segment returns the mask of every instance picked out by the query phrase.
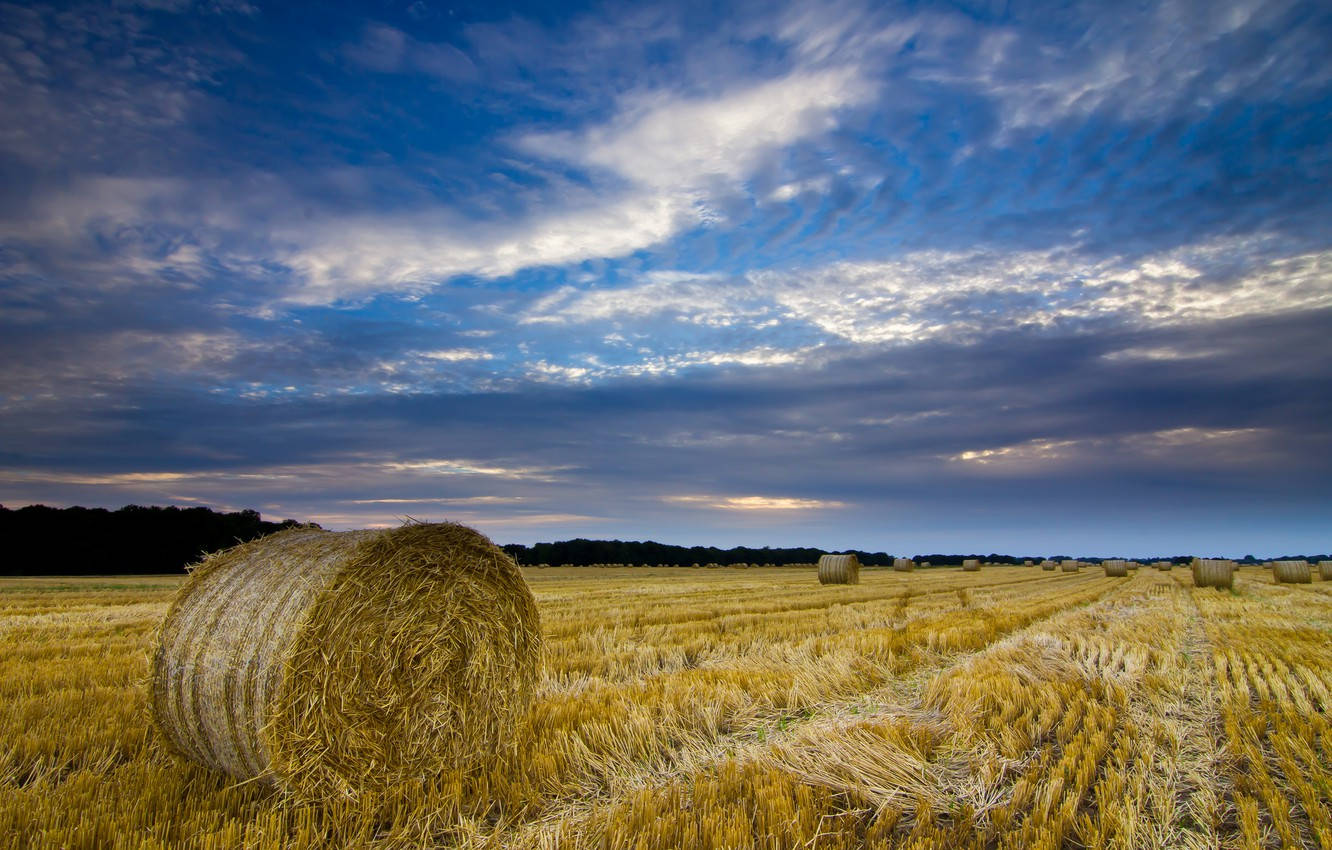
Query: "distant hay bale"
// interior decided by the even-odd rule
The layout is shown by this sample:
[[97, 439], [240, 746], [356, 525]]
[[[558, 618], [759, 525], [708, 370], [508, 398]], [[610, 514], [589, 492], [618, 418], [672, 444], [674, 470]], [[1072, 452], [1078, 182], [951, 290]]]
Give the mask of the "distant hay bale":
[[1159, 571], [1170, 571], [1173, 567], [1173, 562], [1169, 561], [1156, 561], [1151, 565]]
[[1332, 580], [1332, 560], [1322, 560], [1317, 563], [1319, 575], [1321, 580], [1326, 581]]
[[818, 576], [820, 584], [859, 584], [860, 564], [857, 557], [853, 552], [847, 554], [830, 554], [822, 555], [818, 562]]
[[931, 566], [931, 562], [929, 561], [923, 561], [921, 564], [922, 567], [929, 567]]
[[1195, 557], [1192, 562], [1191, 567], [1194, 583], [1198, 587], [1214, 587], [1228, 589], [1233, 587], [1233, 579], [1235, 567], [1235, 561], [1226, 559], [1204, 559]]
[[1040, 562], [1040, 566], [1043, 571], [1055, 571], [1057, 564], [1054, 560], [1045, 559]]
[[1312, 579], [1309, 563], [1304, 560], [1279, 560], [1273, 562], [1274, 578], [1279, 583], [1296, 583], [1300, 584], [1311, 583]]
[[1027, 559], [1023, 561], [1023, 565], [1026, 566], [1033, 566], [1033, 560]]
[[1106, 576], [1111, 577], [1125, 577], [1128, 575], [1129, 567], [1127, 560], [1117, 559], [1110, 559], [1102, 561], [1102, 565]]
[[540, 650], [539, 616], [531, 593], [513, 561], [481, 533], [460, 525], [414, 523], [396, 529], [338, 532], [298, 527], [206, 557], [181, 587], [159, 630], [152, 665], [150, 703], [153, 721], [172, 751], [240, 779], [280, 787], [309, 798], [346, 798], [404, 787], [452, 769], [466, 770], [484, 765], [511, 735], [514, 721], [529, 701], [537, 679]]
[[981, 565], [979, 559], [964, 559], [962, 563], [962, 571], [980, 571]]
[[1076, 560], [1063, 560], [1060, 565], [1062, 572], [1078, 572], [1081, 566], [1080, 562]]
[[906, 558], [894, 558], [893, 570], [901, 572], [910, 572], [914, 570], [915, 564], [913, 560]]

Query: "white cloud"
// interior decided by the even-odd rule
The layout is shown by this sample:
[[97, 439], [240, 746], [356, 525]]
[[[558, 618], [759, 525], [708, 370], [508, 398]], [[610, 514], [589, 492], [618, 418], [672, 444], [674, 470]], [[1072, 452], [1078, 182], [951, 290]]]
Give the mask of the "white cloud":
[[1038, 438], [1011, 445], [963, 451], [947, 457], [949, 461], [974, 468], [1010, 472], [1035, 468], [1087, 463], [1108, 457], [1125, 458], [1162, 463], [1212, 462], [1223, 453], [1231, 463], [1244, 456], [1259, 458], [1262, 440], [1270, 433], [1261, 428], [1219, 429], [1185, 427], [1155, 431], [1088, 438], [1064, 439]]
[[736, 88], [712, 98], [688, 98], [658, 92], [625, 100], [620, 113], [605, 125], [577, 133], [531, 134], [515, 139], [515, 146], [529, 156], [568, 163], [610, 181], [593, 192], [571, 190], [559, 208], [538, 209], [521, 220], [478, 225], [441, 210], [386, 222], [382, 217], [350, 219], [278, 233], [283, 262], [298, 273], [303, 283], [286, 298], [292, 303], [321, 304], [383, 292], [417, 292], [461, 273], [500, 278], [528, 267], [565, 264], [592, 258], [621, 256], [665, 241], [684, 228], [715, 219], [712, 203], [718, 193], [741, 191], [740, 181], [772, 151], [835, 128], [837, 110], [865, 101], [871, 91], [851, 68], [793, 72], [776, 80]]
[[453, 362], [487, 360], [494, 359], [494, 354], [483, 349], [467, 348], [455, 348], [451, 349], [443, 349], [415, 352], [416, 356], [426, 359], [444, 362]]
[[[569, 287], [534, 303], [520, 320], [526, 323], [574, 324], [607, 321], [652, 323], [664, 316], [711, 327], [812, 326], [833, 338], [864, 345], [906, 344], [941, 338], [964, 341], [971, 335], [1026, 326], [1050, 326], [1106, 318], [1137, 327], [1159, 327], [1332, 307], [1332, 251], [1268, 258], [1268, 240], [1225, 238], [1178, 248], [1139, 258], [1088, 259], [1071, 248], [1024, 252], [911, 252], [891, 261], [844, 262], [810, 270], [753, 272], [743, 279], [722, 280], [711, 276], [657, 275], [625, 288], [581, 291]], [[1238, 263], [1240, 271], [1212, 271]]]
[[714, 509], [740, 511], [779, 511], [820, 510], [844, 507], [845, 503], [840, 501], [783, 497], [749, 496], [679, 495], [663, 497], [664, 502], [699, 506]]

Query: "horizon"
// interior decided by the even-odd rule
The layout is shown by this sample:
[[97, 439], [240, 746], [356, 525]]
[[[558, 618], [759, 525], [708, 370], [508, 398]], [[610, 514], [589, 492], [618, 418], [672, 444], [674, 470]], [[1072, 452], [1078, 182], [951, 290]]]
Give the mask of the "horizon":
[[[941, 549], [923, 549], [915, 553], [878, 547], [850, 546], [829, 548], [796, 543], [785, 546], [742, 543], [724, 547], [707, 544], [674, 542], [652, 539], [585, 538], [580, 536], [558, 540], [545, 540], [523, 543], [501, 540], [492, 541], [501, 546], [520, 545], [529, 548], [540, 545], [556, 545], [583, 539], [596, 543], [654, 544], [684, 548], [705, 547], [728, 551], [736, 549], [783, 549], [806, 548], [835, 552], [853, 550], [871, 554], [883, 554], [897, 557], [918, 558], [934, 555], [949, 557], [984, 557], [995, 555], [1001, 557], [1043, 559], [1077, 558], [1150, 560], [1184, 557], [1216, 557], [1239, 561], [1280, 559], [1287, 556], [1313, 558], [1324, 556], [1327, 552], [1309, 551], [1300, 556], [1289, 550], [1271, 550], [1262, 555], [1251, 552], [1240, 555], [1217, 552], [1182, 552], [1168, 553], [1164, 551], [1134, 554], [1122, 552], [1103, 553], [1045, 550], [1045, 554], [1032, 554], [1043, 550], [1029, 549], [1018, 551], [948, 551]], [[40, 505], [22, 505], [15, 507], [0, 503], [0, 508], [12, 511], [27, 507], [43, 507], [59, 509], [119, 510], [111, 507], [76, 505], [62, 506]], [[204, 505], [123, 505], [121, 509], [130, 507], [191, 509], [200, 508], [221, 513], [220, 509]], [[286, 521], [303, 522], [298, 517], [267, 517], [257, 511], [263, 521], [275, 523]], [[404, 517], [403, 522], [409, 522], [414, 518]], [[369, 526], [366, 528], [381, 528], [389, 526]], [[327, 529], [332, 531], [357, 529]]]
[[1332, 550], [1332, 90], [1332, 7], [1318, 2], [1085, 4], [998, 2], [706, 4], [330, 3], [312, 17], [285, 5], [225, 0], [210, 3], [38, 6], [0, 9], [0, 213], [0, 503], [101, 506], [166, 503], [300, 519], [339, 529], [451, 518], [511, 544], [567, 539], [682, 540], [687, 545], [956, 552], [1057, 551], [1098, 557]]

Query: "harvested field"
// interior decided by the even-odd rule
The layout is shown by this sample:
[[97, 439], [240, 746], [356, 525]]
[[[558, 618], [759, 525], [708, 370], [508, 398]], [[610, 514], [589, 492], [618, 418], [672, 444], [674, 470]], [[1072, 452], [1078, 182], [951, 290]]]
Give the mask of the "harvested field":
[[997, 566], [980, 572], [864, 570], [857, 585], [817, 585], [813, 569], [553, 568], [524, 570], [540, 611], [546, 657], [535, 699], [516, 730], [517, 757], [493, 762], [482, 771], [431, 778], [392, 809], [372, 811], [354, 802], [314, 805], [171, 758], [145, 722], [149, 647], [178, 579], [0, 579], [0, 846], [41, 848], [244, 847], [744, 848], [1332, 847], [1332, 755], [1332, 593], [1325, 584], [1276, 584], [1270, 570], [1237, 571], [1232, 589], [1194, 588], [1190, 571], [1140, 570], [1125, 578]]

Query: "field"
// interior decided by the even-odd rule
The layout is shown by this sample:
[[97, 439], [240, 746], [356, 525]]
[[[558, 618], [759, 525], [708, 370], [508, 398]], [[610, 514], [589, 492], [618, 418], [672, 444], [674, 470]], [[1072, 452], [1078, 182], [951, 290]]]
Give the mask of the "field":
[[1332, 583], [1278, 586], [1261, 566], [1239, 569], [1233, 591], [1193, 588], [1187, 568], [1107, 579], [1097, 567], [1066, 574], [1021, 567], [987, 567], [980, 572], [863, 570], [860, 586], [819, 586], [811, 569], [526, 569], [540, 607], [546, 642], [545, 681], [509, 752], [485, 776], [439, 777], [390, 809], [303, 804], [168, 758], [148, 730], [142, 685], [151, 635], [179, 581], [173, 578], [0, 579], [0, 846], [40, 848], [236, 847], [817, 848], [1332, 847]]

